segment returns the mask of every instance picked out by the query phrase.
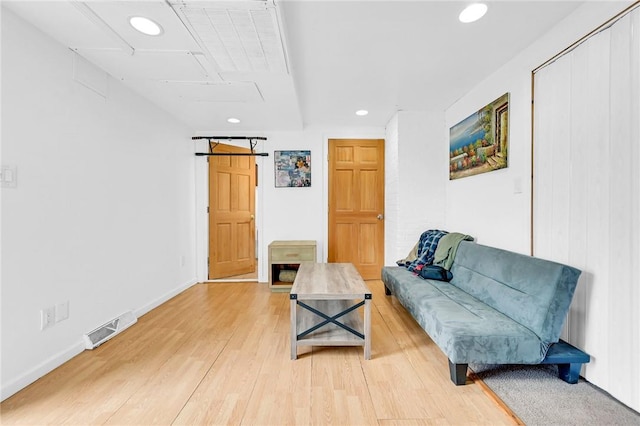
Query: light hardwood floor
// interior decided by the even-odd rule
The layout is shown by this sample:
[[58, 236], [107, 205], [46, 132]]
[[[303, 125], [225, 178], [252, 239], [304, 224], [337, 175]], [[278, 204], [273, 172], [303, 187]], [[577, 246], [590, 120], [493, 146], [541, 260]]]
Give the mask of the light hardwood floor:
[[381, 281], [368, 281], [373, 294], [372, 325], [372, 360], [364, 360], [362, 347], [300, 348], [297, 360], [290, 360], [289, 331], [289, 301], [287, 293], [271, 293], [264, 283], [219, 283], [197, 284], [141, 318], [137, 324], [93, 351], [86, 351], [2, 403], [0, 407], [1, 424], [110, 424], [119, 425], [182, 424], [197, 425], [297, 425], [320, 424], [347, 425], [402, 425], [519, 424], [517, 420], [488, 395], [477, 382], [455, 387], [449, 378], [447, 359], [396, 300], [385, 295]]
[[254, 272], [227, 277], [215, 279], [208, 282], [232, 282], [238, 280], [239, 282], [252, 281], [258, 281], [258, 259], [255, 260]]

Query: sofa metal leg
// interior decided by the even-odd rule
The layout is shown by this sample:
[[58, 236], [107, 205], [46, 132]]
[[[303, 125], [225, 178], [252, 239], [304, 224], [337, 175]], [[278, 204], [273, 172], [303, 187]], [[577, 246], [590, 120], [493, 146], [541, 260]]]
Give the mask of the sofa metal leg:
[[390, 294], [391, 296], [391, 292], [389, 288], [386, 285], [384, 286], [385, 290], [385, 295], [389, 296]]
[[449, 360], [450, 377], [453, 383], [458, 386], [466, 384], [466, 380], [467, 370], [468, 364], [454, 364]]

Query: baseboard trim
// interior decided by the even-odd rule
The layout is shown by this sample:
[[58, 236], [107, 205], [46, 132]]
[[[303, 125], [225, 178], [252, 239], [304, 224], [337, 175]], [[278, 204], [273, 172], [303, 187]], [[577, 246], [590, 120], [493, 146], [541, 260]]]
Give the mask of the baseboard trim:
[[3, 401], [28, 386], [55, 369], [84, 351], [86, 347], [80, 338], [77, 343], [73, 345], [69, 348], [51, 357], [8, 384], [2, 386], [0, 390], [0, 401]]
[[[84, 351], [85, 345], [80, 335], [78, 341], [67, 349], [51, 357], [11, 382], [5, 385], [0, 388], [0, 401], [3, 401], [36, 381]], [[139, 317], [147, 313], [199, 282], [194, 279], [181, 285], [146, 305], [134, 311], [134, 314]]]
[[149, 312], [194, 285], [200, 281], [193, 279], [166, 293], [148, 304], [133, 311], [137, 318], [138, 318]]

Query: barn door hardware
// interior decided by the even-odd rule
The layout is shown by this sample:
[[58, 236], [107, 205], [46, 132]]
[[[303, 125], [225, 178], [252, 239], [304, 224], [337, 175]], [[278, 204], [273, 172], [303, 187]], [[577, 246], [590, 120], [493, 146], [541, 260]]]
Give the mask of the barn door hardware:
[[[204, 139], [209, 141], [209, 153], [195, 153], [196, 156], [268, 156], [268, 153], [258, 153], [254, 151], [255, 146], [257, 145], [258, 141], [262, 140], [266, 141], [267, 137], [265, 137], [230, 136], [194, 136], [191, 140], [199, 140]], [[225, 141], [238, 140], [247, 140], [249, 143], [250, 153], [230, 153], [214, 152], [215, 147], [221, 142], [219, 141]]]

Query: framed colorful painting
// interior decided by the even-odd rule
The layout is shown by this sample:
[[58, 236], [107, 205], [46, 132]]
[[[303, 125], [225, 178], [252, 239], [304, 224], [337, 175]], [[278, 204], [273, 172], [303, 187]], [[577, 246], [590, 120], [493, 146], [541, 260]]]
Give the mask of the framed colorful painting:
[[505, 94], [468, 117], [450, 128], [449, 179], [452, 180], [488, 172], [508, 167], [509, 101], [509, 92]]
[[311, 151], [275, 151], [274, 155], [275, 169], [275, 187], [311, 187]]

